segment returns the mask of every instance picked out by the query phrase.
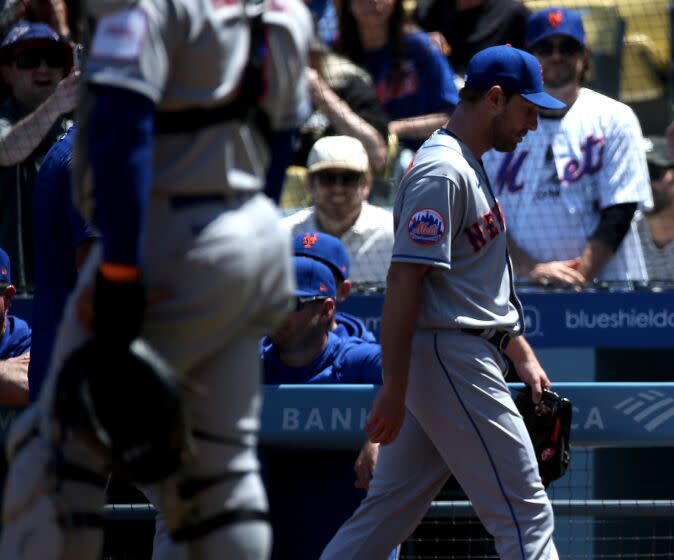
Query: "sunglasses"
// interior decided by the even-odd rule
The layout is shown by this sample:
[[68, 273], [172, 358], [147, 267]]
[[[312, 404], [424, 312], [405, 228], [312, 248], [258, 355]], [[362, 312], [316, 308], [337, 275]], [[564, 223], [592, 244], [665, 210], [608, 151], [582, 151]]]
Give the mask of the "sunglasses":
[[308, 303], [325, 300], [328, 297], [320, 296], [311, 296], [299, 297], [299, 296], [295, 298], [295, 307], [294, 311], [299, 311]]
[[533, 53], [538, 56], [547, 57], [551, 56], [556, 50], [561, 55], [567, 57], [571, 57], [579, 55], [584, 50], [584, 46], [577, 41], [568, 38], [557, 42], [550, 40], [544, 40], [536, 44], [532, 49]]
[[319, 171], [315, 174], [320, 184], [324, 186], [331, 187], [335, 186], [338, 182], [345, 187], [354, 187], [361, 181], [363, 174], [359, 172], [351, 171], [337, 171], [325, 170], [323, 171]]
[[38, 68], [43, 60], [49, 68], [64, 68], [66, 65], [65, 55], [61, 49], [47, 48], [32, 48], [30, 49], [25, 49], [17, 53], [14, 58], [14, 62], [17, 68], [25, 70], [34, 69]]

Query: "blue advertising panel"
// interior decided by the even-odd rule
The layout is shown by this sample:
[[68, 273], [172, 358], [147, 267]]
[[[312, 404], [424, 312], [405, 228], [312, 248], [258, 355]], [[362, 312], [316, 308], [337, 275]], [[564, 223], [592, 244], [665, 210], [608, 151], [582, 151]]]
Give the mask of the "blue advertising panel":
[[[573, 417], [571, 445], [577, 447], [653, 447], [674, 445], [674, 382], [657, 383], [556, 383], [553, 388], [561, 395], [570, 399], [573, 405]], [[364, 441], [363, 427], [367, 419], [373, 398], [378, 390], [377, 386], [351, 385], [281, 385], [265, 387], [265, 401], [262, 418], [261, 442], [265, 444], [320, 449], [346, 449], [359, 447]], [[511, 389], [518, 389], [522, 384], [512, 384]]]
[[[645, 383], [617, 382], [598, 382], [578, 383], [554, 383], [553, 389], [561, 395], [570, 399], [573, 405], [573, 418], [571, 444], [577, 447], [645, 447], [674, 446], [674, 382]], [[369, 385], [327, 385], [265, 385], [260, 438], [261, 444], [316, 449], [345, 449], [358, 448], [364, 441], [363, 427], [367, 420], [373, 399], [380, 387]], [[0, 436], [4, 436], [21, 409], [0, 406]], [[510, 384], [512, 391], [521, 388], [522, 384]]]
[[[647, 291], [627, 292], [519, 292], [524, 307], [527, 338], [533, 346], [541, 348], [582, 347], [627, 348], [674, 348], [674, 291], [653, 292]], [[370, 330], [379, 335], [384, 294], [376, 293], [365, 295], [353, 295], [345, 302], [339, 304], [339, 309], [362, 318]], [[11, 312], [30, 322], [32, 314], [32, 298], [23, 298], [13, 300]]]
[[[524, 307], [527, 338], [533, 346], [544, 347], [668, 348], [674, 346], [674, 292], [645, 292], [629, 292], [537, 293], [527, 292], [520, 295]], [[379, 334], [383, 294], [369, 295], [354, 295], [340, 305], [340, 309], [361, 317], [370, 329]]]

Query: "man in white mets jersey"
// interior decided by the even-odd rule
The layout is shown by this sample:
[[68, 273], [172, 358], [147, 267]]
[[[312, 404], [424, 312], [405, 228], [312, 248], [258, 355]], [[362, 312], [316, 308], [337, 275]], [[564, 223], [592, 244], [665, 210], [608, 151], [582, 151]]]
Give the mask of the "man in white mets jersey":
[[449, 476], [454, 475], [470, 499], [482, 523], [493, 536], [499, 556], [506, 560], [556, 560], [558, 556], [553, 541], [553, 511], [541, 481], [530, 438], [505, 381], [506, 355], [514, 362], [521, 380], [531, 386], [536, 402], [551, 383], [523, 335], [522, 307], [515, 293], [507, 248], [505, 222], [479, 158], [490, 148], [510, 152], [529, 132], [536, 129], [539, 108], [560, 109], [565, 105], [543, 91], [540, 64], [532, 55], [509, 46], [497, 46], [478, 52], [469, 63], [461, 100], [447, 127], [436, 131], [420, 148], [399, 187], [394, 207], [395, 240], [387, 284], [382, 323], [383, 382], [364, 430], [371, 441], [383, 444], [366, 499], [328, 545], [321, 558], [325, 560], [381, 560], [412, 532]]
[[538, 129], [526, 137], [513, 152], [504, 154], [491, 151], [484, 155], [485, 168], [504, 211], [509, 231], [509, 247], [516, 273], [521, 278], [540, 283], [579, 288], [596, 279], [630, 287], [633, 283], [648, 280], [636, 225], [632, 219], [638, 206], [648, 210], [652, 203], [646, 162], [642, 150], [642, 132], [634, 112], [626, 105], [582, 86], [590, 55], [586, 45], [583, 25], [579, 12], [560, 8], [550, 8], [530, 15], [526, 31], [527, 47], [542, 63], [546, 91], [565, 102], [568, 108], [558, 111], [542, 111]]
[[[281, 138], [287, 143], [292, 131], [307, 116], [308, 96], [304, 77], [311, 26], [311, 16], [301, 0], [90, 0], [86, 7], [97, 22], [84, 72], [87, 84], [78, 133], [78, 161], [92, 180], [95, 220], [103, 238], [83, 268], [77, 288], [67, 305], [40, 400], [15, 422], [7, 444], [12, 457], [4, 501], [0, 558], [16, 560], [92, 560], [101, 556], [107, 464], [79, 435], [59, 422], [55, 412], [61, 366], [71, 352], [93, 336], [121, 348], [141, 335], [192, 388], [184, 396], [196, 452], [154, 494], [182, 558], [192, 560], [265, 560], [271, 552], [271, 531], [256, 450], [261, 402], [259, 338], [279, 325], [289, 311], [294, 289], [290, 236], [281, 225], [279, 210], [262, 192], [268, 170], [281, 150], [272, 149]], [[147, 393], [147, 416], [155, 414], [153, 396]], [[125, 415], [124, 402], [115, 402], [119, 415]]]

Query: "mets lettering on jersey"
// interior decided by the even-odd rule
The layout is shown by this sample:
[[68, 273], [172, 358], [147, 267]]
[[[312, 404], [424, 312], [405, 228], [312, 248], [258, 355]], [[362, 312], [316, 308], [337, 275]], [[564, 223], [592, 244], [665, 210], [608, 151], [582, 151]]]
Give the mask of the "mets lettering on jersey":
[[486, 244], [488, 239], [491, 240], [495, 239], [500, 233], [506, 229], [505, 219], [498, 202], [488, 212], [475, 221], [469, 226], [464, 228], [464, 233], [474, 252], [481, 250]]
[[[538, 129], [528, 134], [514, 152], [503, 154], [493, 150], [483, 155], [483, 162], [507, 219], [510, 239], [537, 262], [574, 259], [580, 256], [588, 239], [598, 226], [602, 209], [618, 204], [635, 203], [647, 208], [652, 203], [645, 161], [637, 147], [641, 145], [642, 135], [638, 121], [630, 107], [584, 87], [568, 112], [561, 118], [540, 117]], [[638, 281], [646, 279], [645, 265], [634, 223], [619, 248], [600, 274], [600, 280]]]
[[[600, 171], [603, 165], [604, 148], [606, 141], [604, 137], [596, 138], [590, 134], [580, 146], [581, 155], [580, 159], [572, 157], [566, 162], [559, 178], [561, 183], [572, 183], [578, 181], [587, 175], [593, 175]], [[512, 193], [517, 192], [525, 186], [521, 181], [520, 171], [525, 160], [530, 154], [531, 150], [523, 150], [505, 154], [494, 181], [496, 193], [500, 195], [504, 189]], [[556, 195], [559, 196], [559, 190]]]

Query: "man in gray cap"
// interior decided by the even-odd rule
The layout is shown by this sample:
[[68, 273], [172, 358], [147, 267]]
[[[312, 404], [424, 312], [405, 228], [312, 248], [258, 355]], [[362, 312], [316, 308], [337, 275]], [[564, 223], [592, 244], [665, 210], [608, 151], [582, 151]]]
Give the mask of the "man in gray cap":
[[644, 143], [650, 178], [650, 182], [653, 198], [653, 209], [647, 213], [636, 217], [639, 234], [649, 279], [652, 284], [663, 282], [669, 283], [674, 282], [674, 161], [664, 137], [660, 136], [651, 136], [644, 139]]

